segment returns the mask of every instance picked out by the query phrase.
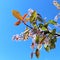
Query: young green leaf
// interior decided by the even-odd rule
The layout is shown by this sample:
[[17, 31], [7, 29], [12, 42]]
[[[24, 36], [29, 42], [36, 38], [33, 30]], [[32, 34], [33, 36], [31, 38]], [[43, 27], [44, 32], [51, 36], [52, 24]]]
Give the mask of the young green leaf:
[[58, 23], [53, 20], [49, 20], [48, 23], [49, 24], [57, 25], [56, 24]]
[[38, 44], [40, 36], [39, 38], [38, 34], [36, 37], [36, 41], [34, 41]]
[[30, 17], [30, 22], [32, 23], [36, 20], [37, 16], [37, 14], [35, 10]]
[[47, 29], [47, 28], [43, 26], [41, 29], [44, 31], [48, 30]]
[[37, 14], [37, 20], [41, 22], [43, 22], [42, 16], [39, 14]]
[[51, 31], [51, 32], [53, 36], [56, 32], [56, 29], [54, 29]]
[[50, 51], [50, 47], [47, 45], [45, 48], [45, 49], [48, 53]]
[[55, 44], [56, 43], [51, 43], [50, 45], [50, 49], [54, 49], [56, 47]]

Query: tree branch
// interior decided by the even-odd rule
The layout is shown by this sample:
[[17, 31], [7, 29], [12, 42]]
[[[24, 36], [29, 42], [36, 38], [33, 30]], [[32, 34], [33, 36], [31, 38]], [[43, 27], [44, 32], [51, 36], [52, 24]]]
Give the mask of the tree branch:
[[28, 25], [23, 21], [22, 21], [26, 26], [32, 29], [34, 28]]
[[[32, 29], [34, 28], [28, 25], [23, 21], [22, 21], [26, 26]], [[51, 32], [47, 31], [41, 31], [41, 33], [44, 32], [44, 34], [50, 33], [53, 34]], [[60, 36], [60, 34], [55, 33], [57, 34], [54, 35], [59, 36]]]

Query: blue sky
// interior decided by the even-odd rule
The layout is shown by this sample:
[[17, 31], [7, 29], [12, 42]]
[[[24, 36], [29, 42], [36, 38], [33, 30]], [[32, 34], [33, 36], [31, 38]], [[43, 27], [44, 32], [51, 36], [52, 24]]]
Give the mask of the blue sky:
[[[30, 38], [29, 40], [24, 42], [25, 41], [14, 41], [13, 42], [12, 37], [14, 34], [18, 34], [24, 31], [24, 27], [26, 27], [22, 24], [16, 27], [15, 25], [14, 27], [14, 23], [18, 20], [15, 18], [14, 18], [11, 12], [13, 9], [18, 10], [22, 15], [27, 12], [28, 9], [31, 8], [35, 10], [42, 15], [43, 19], [45, 17], [47, 17], [47, 20], [52, 19], [54, 19], [54, 16], [58, 14], [60, 11], [60, 10], [57, 10], [55, 6], [52, 4], [52, 0], [0, 0], [0, 60], [31, 60], [30, 58], [30, 54], [32, 51], [31, 47], [30, 49], [31, 42]], [[48, 53], [43, 49], [45, 48], [42, 48], [40, 52], [41, 54], [40, 58], [38, 59], [34, 56], [32, 60], [58, 60], [60, 59], [59, 55], [60, 57], [60, 52], [59, 54], [60, 50], [60, 41], [58, 38], [56, 45], [56, 49], [52, 50]], [[58, 1], [60, 2], [59, 0]], [[60, 23], [60, 20], [59, 21]]]

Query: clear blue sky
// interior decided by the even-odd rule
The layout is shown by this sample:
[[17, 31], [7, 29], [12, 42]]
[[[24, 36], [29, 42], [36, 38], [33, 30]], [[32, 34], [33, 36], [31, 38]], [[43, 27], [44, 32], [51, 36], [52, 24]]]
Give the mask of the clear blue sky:
[[[32, 40], [24, 41], [26, 42], [22, 41], [21, 42], [19, 41], [14, 41], [11, 39], [14, 34], [19, 34], [19, 33], [24, 31], [24, 27], [26, 27], [22, 24], [18, 26], [19, 27], [14, 26], [14, 24], [17, 20], [18, 19], [14, 18], [11, 12], [13, 9], [18, 10], [20, 12], [21, 12], [22, 15], [27, 12], [28, 9], [31, 8], [35, 10], [42, 15], [43, 19], [45, 17], [47, 17], [47, 19], [54, 19], [54, 16], [58, 14], [60, 11], [59, 9], [58, 11], [54, 5], [53, 7], [52, 0], [0, 0], [0, 60], [31, 60], [30, 58], [30, 54], [32, 51], [31, 47], [30, 49], [31, 41]], [[58, 38], [56, 45], [56, 49], [52, 50], [51, 50], [48, 54], [44, 49], [43, 47], [40, 52], [41, 54], [40, 58], [38, 59], [34, 56], [32, 60], [56, 60], [60, 60], [60, 41]], [[59, 0], [58, 1], [60, 2]], [[60, 19], [59, 20], [60, 22]]]

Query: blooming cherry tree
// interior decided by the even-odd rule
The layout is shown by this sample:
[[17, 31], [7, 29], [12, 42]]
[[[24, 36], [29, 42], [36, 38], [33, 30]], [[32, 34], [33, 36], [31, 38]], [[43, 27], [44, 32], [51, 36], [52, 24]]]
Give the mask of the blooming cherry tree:
[[[18, 20], [19, 21], [14, 24], [17, 26], [22, 23], [25, 23], [23, 24], [27, 26], [26, 27], [25, 31], [19, 34], [13, 35], [12, 39], [15, 40], [22, 40], [20, 41], [24, 40], [22, 41], [27, 41], [30, 36], [32, 39], [31, 47], [33, 50], [32, 54], [31, 52], [31, 58], [33, 58], [34, 53], [38, 59], [40, 55], [40, 51], [41, 49], [43, 44], [45, 50], [48, 52], [52, 49], [54, 49], [56, 46], [57, 37], [59, 37], [60, 35], [60, 33], [59, 35], [55, 28], [53, 28], [49, 29], [50, 25], [49, 27], [50, 24], [54, 26], [57, 26], [58, 24], [57, 21], [60, 15], [60, 14], [56, 15], [53, 21], [52, 19], [50, 20], [47, 21], [47, 23], [43, 17], [42, 19], [42, 16], [34, 10], [30, 9], [28, 9], [28, 13], [24, 14], [24, 16], [21, 16], [21, 15], [18, 11], [14, 10], [12, 12], [13, 16], [15, 16]], [[27, 22], [30, 22], [31, 25], [28, 25]], [[56, 2], [52, 3], [55, 4], [55, 3]], [[58, 27], [59, 27], [60, 26], [58, 26]]]

